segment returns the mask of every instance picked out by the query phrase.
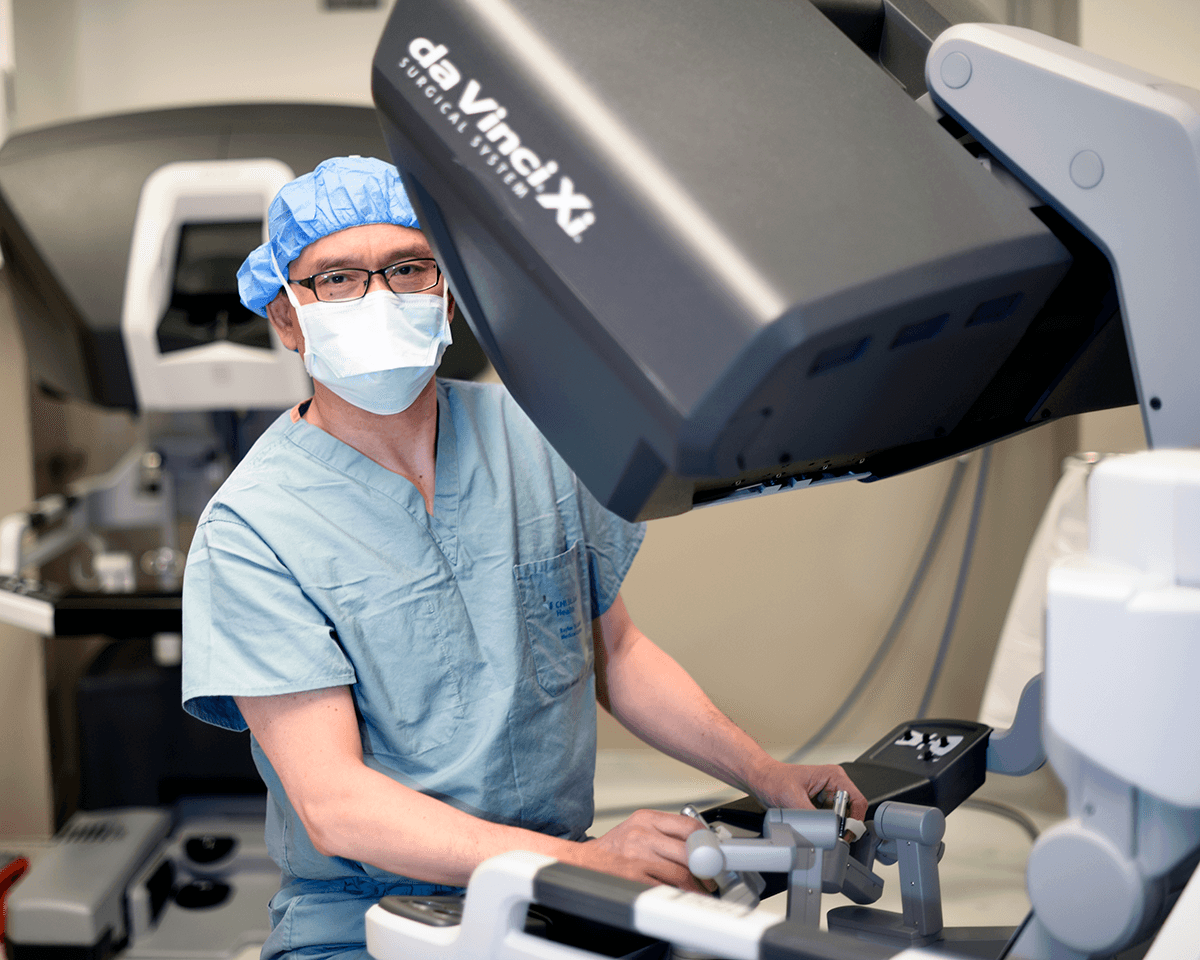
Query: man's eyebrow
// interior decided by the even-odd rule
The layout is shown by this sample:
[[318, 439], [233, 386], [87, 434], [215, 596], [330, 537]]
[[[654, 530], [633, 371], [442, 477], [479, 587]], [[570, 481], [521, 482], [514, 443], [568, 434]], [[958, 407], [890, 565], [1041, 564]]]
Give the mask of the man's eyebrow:
[[[338, 269], [363, 269], [362, 263], [357, 263], [340, 256], [327, 256], [316, 260], [311, 267], [312, 275]], [[392, 249], [386, 259], [385, 266], [399, 261], [411, 259], [431, 259], [432, 255], [423, 248], [413, 245], [404, 245]]]

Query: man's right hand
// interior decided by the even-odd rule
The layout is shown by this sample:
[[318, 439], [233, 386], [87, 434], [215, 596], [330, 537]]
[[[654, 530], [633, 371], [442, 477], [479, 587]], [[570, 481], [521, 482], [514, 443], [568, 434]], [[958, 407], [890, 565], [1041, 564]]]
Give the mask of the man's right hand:
[[666, 884], [694, 892], [707, 893], [703, 885], [692, 876], [687, 865], [686, 839], [693, 831], [705, 828], [691, 817], [651, 810], [640, 810], [597, 839], [580, 845], [578, 865], [650, 884]]
[[348, 686], [299, 693], [257, 697], [235, 697], [238, 707], [277, 773], [317, 852], [369, 863], [386, 871], [431, 882], [464, 885], [479, 862], [508, 850], [525, 849], [551, 856], [561, 861], [650, 884], [663, 883], [694, 891], [704, 890], [687, 870], [686, 837], [701, 825], [688, 817], [642, 809], [597, 840], [581, 843], [479, 819], [401, 784], [364, 764], [355, 706]]

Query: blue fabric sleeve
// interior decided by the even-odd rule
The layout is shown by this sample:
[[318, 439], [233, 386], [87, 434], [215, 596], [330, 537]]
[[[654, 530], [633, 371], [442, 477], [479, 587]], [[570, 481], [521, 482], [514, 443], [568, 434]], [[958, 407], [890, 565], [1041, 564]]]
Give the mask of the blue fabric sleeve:
[[600, 617], [612, 606], [645, 536], [645, 523], [629, 523], [601, 505], [581, 481], [576, 478], [577, 498], [584, 529], [593, 619]]
[[186, 566], [183, 594], [183, 708], [201, 720], [238, 731], [248, 728], [232, 696], [268, 696], [356, 683], [356, 674], [322, 612], [314, 605], [269, 546], [241, 519], [215, 508], [196, 530]]
[[613, 604], [645, 536], [646, 524], [628, 522], [603, 506], [571, 469], [507, 390], [499, 388], [503, 404], [523, 427], [525, 438], [543, 451], [560, 495], [569, 490], [573, 491], [581, 535], [586, 548], [587, 574], [589, 581], [592, 620], [601, 617]]

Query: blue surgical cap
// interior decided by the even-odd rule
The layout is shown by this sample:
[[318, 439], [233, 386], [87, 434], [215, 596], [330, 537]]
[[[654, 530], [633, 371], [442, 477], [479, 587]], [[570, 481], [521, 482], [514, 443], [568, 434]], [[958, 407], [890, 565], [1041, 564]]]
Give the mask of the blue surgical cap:
[[289, 265], [309, 243], [340, 230], [361, 225], [387, 223], [416, 228], [419, 224], [395, 166], [374, 158], [353, 156], [329, 159], [281, 188], [268, 210], [268, 241], [251, 252], [237, 273], [241, 301], [250, 310], [265, 318], [267, 304], [277, 296], [281, 288], [271, 255], [285, 276]]

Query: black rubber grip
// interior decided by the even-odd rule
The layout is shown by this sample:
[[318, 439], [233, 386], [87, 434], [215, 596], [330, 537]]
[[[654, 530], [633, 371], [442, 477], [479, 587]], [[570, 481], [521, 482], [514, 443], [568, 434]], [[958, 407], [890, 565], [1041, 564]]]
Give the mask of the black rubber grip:
[[535, 902], [577, 916], [581, 916], [627, 931], [635, 931], [633, 905], [638, 896], [653, 888], [648, 885], [562, 863], [554, 863], [537, 872], [533, 885]]

